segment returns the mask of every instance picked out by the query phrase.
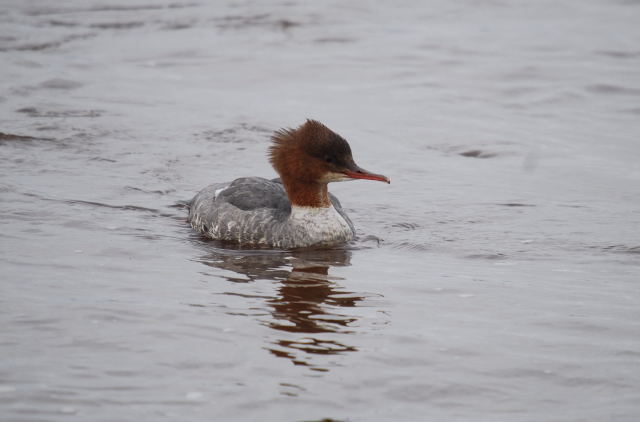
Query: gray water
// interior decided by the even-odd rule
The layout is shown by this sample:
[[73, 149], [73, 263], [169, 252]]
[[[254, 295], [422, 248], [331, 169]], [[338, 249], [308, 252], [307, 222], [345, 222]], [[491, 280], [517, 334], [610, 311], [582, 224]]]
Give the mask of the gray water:
[[[632, 0], [514, 1], [343, 2], [67, 1], [1, 1], [0, 13], [0, 421], [10, 421], [635, 421], [640, 419], [640, 5]], [[336, 250], [297, 252], [239, 249], [203, 239], [188, 227], [184, 205], [204, 185], [250, 175], [275, 177], [265, 157], [272, 130], [300, 125], [306, 117], [318, 119], [349, 140], [358, 164], [391, 177], [392, 185], [362, 181], [331, 185], [357, 227], [359, 240]]]

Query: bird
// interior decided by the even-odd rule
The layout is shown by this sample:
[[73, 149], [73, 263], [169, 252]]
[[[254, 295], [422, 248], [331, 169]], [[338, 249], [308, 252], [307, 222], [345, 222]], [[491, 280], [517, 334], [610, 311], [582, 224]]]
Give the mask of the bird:
[[268, 155], [271, 164], [280, 177], [273, 179], [258, 177], [242, 177], [226, 183], [214, 183], [204, 188], [190, 201], [188, 221], [196, 231], [211, 239], [233, 242], [243, 246], [260, 246], [282, 249], [333, 247], [351, 241], [355, 236], [354, 225], [335, 196], [328, 192], [328, 183], [361, 179], [391, 183], [386, 176], [370, 172], [358, 166], [354, 161], [349, 143], [342, 137], [318, 121], [309, 119], [297, 128], [285, 128], [278, 130], [272, 135]]

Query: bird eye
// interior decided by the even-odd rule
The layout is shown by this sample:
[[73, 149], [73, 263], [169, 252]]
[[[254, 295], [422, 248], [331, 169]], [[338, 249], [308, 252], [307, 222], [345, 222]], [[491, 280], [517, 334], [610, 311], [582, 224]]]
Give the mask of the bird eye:
[[325, 161], [328, 163], [333, 163], [333, 159], [331, 157], [327, 156], [326, 158], [325, 156]]

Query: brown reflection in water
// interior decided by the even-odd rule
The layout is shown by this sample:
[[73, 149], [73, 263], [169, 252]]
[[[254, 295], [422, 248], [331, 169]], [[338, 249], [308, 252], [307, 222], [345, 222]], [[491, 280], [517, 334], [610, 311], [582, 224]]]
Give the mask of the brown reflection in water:
[[350, 265], [351, 252], [346, 250], [313, 250], [284, 253], [263, 253], [264, 251], [232, 251], [228, 250], [219, 250], [202, 260], [203, 264], [233, 271], [242, 277], [225, 277], [231, 282], [246, 282], [261, 279], [279, 280], [276, 297], [265, 298], [274, 319], [263, 323], [277, 332], [287, 333], [284, 337], [274, 340], [266, 348], [275, 356], [291, 360], [293, 364], [306, 366], [315, 371], [328, 371], [328, 368], [317, 365], [312, 360], [319, 355], [333, 355], [357, 351], [356, 347], [344, 343], [346, 336], [353, 332], [349, 327], [357, 318], [340, 312], [340, 308], [355, 307], [364, 297], [342, 289], [329, 274], [331, 266], [345, 266]]
[[348, 327], [357, 318], [341, 314], [338, 307], [353, 307], [364, 298], [349, 292], [339, 291], [337, 286], [328, 276], [330, 266], [305, 261], [294, 263], [294, 268], [287, 279], [283, 280], [278, 290], [278, 296], [268, 301], [272, 308], [273, 321], [267, 323], [272, 329], [293, 333], [315, 334], [340, 333], [340, 337], [323, 335], [317, 336], [306, 335], [297, 339], [281, 339], [274, 342], [277, 347], [267, 349], [276, 356], [288, 358], [296, 365], [304, 365], [314, 370], [323, 371], [328, 369], [314, 365], [311, 361], [313, 355], [331, 355], [356, 351], [357, 349], [338, 340], [352, 332]]
[[328, 280], [328, 266], [316, 266], [305, 268], [294, 268], [290, 275], [282, 284], [278, 290], [280, 296], [269, 301], [273, 308], [273, 316], [278, 320], [269, 324], [272, 328], [284, 331], [308, 333], [337, 332], [341, 328], [347, 326], [356, 319], [329, 312], [327, 305], [351, 307], [355, 306], [356, 302], [363, 299], [355, 296], [341, 297], [336, 297], [337, 293], [333, 283]]

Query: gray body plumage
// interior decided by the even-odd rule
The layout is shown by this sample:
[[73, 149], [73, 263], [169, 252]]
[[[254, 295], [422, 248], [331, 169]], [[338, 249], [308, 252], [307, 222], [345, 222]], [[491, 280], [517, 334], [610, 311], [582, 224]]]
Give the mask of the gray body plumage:
[[191, 201], [189, 213], [189, 221], [193, 228], [210, 238], [237, 242], [243, 244], [264, 245], [286, 249], [315, 246], [331, 246], [351, 240], [355, 234], [355, 228], [335, 196], [328, 194], [333, 206], [328, 208], [292, 207], [282, 183], [279, 179], [268, 180], [257, 176], [237, 179], [229, 183], [212, 184], [200, 191]]

